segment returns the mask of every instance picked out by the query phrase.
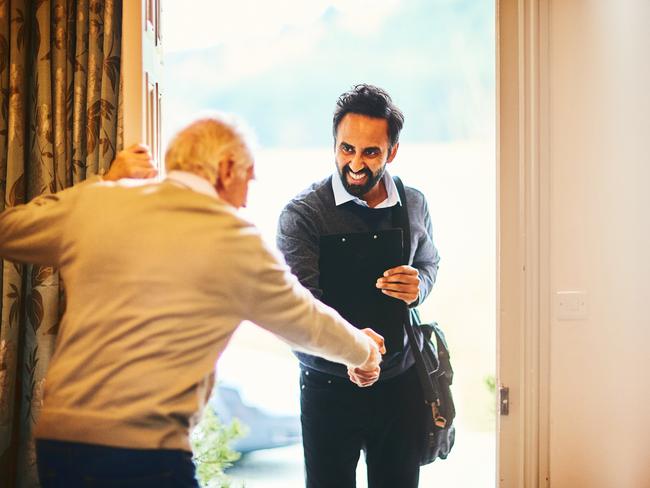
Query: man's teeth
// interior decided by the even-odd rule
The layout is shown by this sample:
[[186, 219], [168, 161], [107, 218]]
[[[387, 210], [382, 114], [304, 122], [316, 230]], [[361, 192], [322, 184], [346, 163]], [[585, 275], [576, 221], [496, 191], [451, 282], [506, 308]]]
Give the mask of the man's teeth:
[[349, 172], [350, 177], [355, 180], [360, 180], [364, 178], [365, 174], [366, 173], [358, 173], [358, 174], [351, 172]]

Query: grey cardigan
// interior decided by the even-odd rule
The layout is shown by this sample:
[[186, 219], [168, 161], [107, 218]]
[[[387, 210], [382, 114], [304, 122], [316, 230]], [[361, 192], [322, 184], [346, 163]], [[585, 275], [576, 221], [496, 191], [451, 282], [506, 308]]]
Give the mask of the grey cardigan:
[[[375, 209], [361, 206], [351, 201], [336, 207], [330, 176], [306, 189], [289, 202], [280, 215], [277, 234], [277, 243], [292, 271], [306, 288], [317, 298], [321, 298], [323, 293], [319, 285], [319, 242], [321, 235], [362, 232], [392, 228], [392, 208]], [[435, 281], [440, 258], [432, 237], [432, 226], [427, 204], [423, 194], [415, 189], [405, 186], [411, 229], [411, 249], [410, 264], [418, 269], [420, 277], [420, 291], [417, 305], [427, 297]], [[414, 363], [406, 345], [403, 352], [396, 354], [388, 353], [383, 359], [380, 381], [399, 375]], [[303, 365], [336, 376], [347, 377], [346, 369], [324, 358], [298, 352], [297, 356]]]

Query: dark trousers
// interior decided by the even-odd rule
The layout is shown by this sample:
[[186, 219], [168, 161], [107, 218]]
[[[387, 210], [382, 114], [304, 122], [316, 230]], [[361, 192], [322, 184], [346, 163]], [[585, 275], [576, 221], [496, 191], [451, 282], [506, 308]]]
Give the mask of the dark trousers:
[[356, 469], [361, 449], [365, 451], [369, 488], [417, 488], [419, 478], [419, 460], [423, 441], [422, 426], [427, 412], [415, 367], [394, 378], [376, 383], [372, 387], [360, 388], [347, 379], [326, 375], [310, 369], [301, 370], [301, 417], [307, 488], [354, 488], [356, 484]]
[[179, 450], [156, 450], [130, 449], [88, 444], [38, 439], [36, 443], [38, 470], [42, 488], [75, 488], [80, 487], [117, 488], [198, 488], [190, 452]]

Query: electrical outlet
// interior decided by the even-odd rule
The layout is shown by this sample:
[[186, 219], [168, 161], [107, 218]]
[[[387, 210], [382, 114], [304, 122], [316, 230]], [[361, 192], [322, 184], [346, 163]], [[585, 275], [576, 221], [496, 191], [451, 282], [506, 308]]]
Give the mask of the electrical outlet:
[[585, 320], [588, 315], [587, 293], [583, 291], [558, 291], [556, 294], [556, 318], [559, 320]]

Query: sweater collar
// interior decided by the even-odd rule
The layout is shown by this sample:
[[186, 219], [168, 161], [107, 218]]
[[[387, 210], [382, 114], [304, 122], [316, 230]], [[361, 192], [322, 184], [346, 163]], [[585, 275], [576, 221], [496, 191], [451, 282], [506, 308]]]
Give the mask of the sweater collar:
[[168, 173], [166, 177], [166, 181], [186, 187], [194, 191], [214, 198], [218, 198], [218, 194], [213, 186], [205, 179], [199, 176], [189, 172], [177, 170], [173, 170]]

